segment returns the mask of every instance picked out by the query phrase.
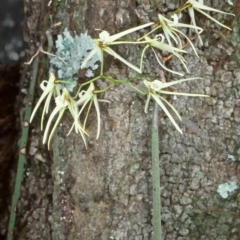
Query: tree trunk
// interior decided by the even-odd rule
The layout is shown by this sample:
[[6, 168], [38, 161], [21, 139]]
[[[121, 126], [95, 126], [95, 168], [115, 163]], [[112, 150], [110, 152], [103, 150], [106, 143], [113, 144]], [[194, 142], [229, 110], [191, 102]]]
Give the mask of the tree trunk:
[[[18, 211], [18, 240], [23, 239], [114, 240], [152, 240], [153, 229], [152, 222], [151, 141], [151, 115], [144, 113], [145, 99], [124, 85], [116, 85], [101, 96], [110, 100], [112, 104], [100, 103], [101, 113], [101, 134], [99, 139], [95, 141], [97, 119], [94, 111], [90, 112], [88, 147], [87, 151], [80, 136], [73, 133], [66, 137], [72, 122], [70, 116], [66, 116], [54, 137], [51, 151], [47, 151], [42, 144], [42, 134], [39, 129], [39, 121], [34, 121], [29, 142], [29, 156]], [[163, 235], [165, 240], [186, 239], [239, 239], [240, 212], [239, 190], [234, 191], [228, 199], [222, 199], [216, 191], [219, 185], [226, 182], [239, 180], [240, 132], [239, 95], [240, 87], [239, 30], [240, 22], [238, 17], [228, 22], [220, 19], [233, 28], [232, 32], [222, 30], [213, 32], [211, 28], [217, 29], [215, 24], [208, 22], [202, 15], [197, 15], [199, 24], [206, 30], [203, 35], [204, 47], [197, 49], [200, 58], [195, 57], [193, 53], [186, 56], [190, 73], [187, 77], [201, 77], [202, 80], [187, 82], [177, 86], [183, 92], [210, 94], [210, 98], [194, 98], [181, 96], [169, 99], [183, 117], [181, 125], [183, 136], [178, 133], [164, 113], [160, 110], [159, 121], [160, 130], [159, 135]], [[66, 1], [53, 1], [51, 10], [54, 22], [61, 22], [61, 26], [53, 30], [53, 38], [67, 27], [73, 34], [87, 32], [95, 39], [99, 33], [96, 29], [106, 30], [112, 34], [149, 21], [157, 21], [157, 13], [166, 14], [179, 6], [179, 1], [161, 1], [161, 5], [156, 1], [147, 1], [143, 0], [133, 1], [80, 0]], [[48, 1], [25, 1], [25, 9], [27, 16], [27, 34], [32, 57], [37, 49], [37, 44], [49, 26]], [[114, 59], [109, 58], [105, 75], [121, 79], [127, 79], [134, 75], [133, 71]], [[120, 46], [117, 50], [123, 57], [138, 64], [141, 49], [136, 46]], [[147, 51], [144, 71], [158, 77], [161, 69], [151, 53]], [[38, 71], [38, 82], [48, 78], [47, 56], [40, 56], [40, 63]], [[232, 11], [228, 4], [213, 0], [212, 7]], [[178, 60], [173, 58], [169, 64], [174, 69], [183, 70]], [[208, 6], [210, 1], [205, 1]]]

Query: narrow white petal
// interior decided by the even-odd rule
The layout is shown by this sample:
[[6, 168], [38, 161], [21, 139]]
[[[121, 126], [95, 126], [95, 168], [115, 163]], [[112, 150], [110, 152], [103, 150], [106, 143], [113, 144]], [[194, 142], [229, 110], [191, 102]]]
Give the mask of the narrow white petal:
[[78, 118], [79, 118], [82, 112], [91, 99], [88, 99], [88, 100], [84, 102], [78, 114]]
[[143, 68], [142, 70], [143, 63], [143, 59], [145, 52], [150, 46], [148, 45], [146, 46], [145, 46], [142, 52], [140, 62], [140, 70], [142, 73]]
[[[73, 99], [69, 98], [70, 100], [69, 105], [68, 103], [68, 108], [74, 120], [74, 124], [76, 121], [78, 113], [77, 108], [78, 107], [76, 107]], [[75, 123], [75, 132], [77, 127]]]
[[125, 44], [142, 44], [149, 43], [149, 41], [117, 41], [113, 42], [111, 44], [107, 44], [110, 45], [113, 46], [111, 45]]
[[175, 28], [172, 28], [173, 33], [176, 37], [177, 38], [178, 46], [181, 50], [182, 48], [183, 50], [182, 41], [177, 33], [177, 31], [175, 31]]
[[234, 14], [225, 12], [211, 7], [209, 7], [196, 1], [191, 1], [192, 3], [193, 8], [197, 10], [198, 12], [199, 10], [200, 9], [210, 11], [212, 11], [224, 14], [235, 16]]
[[52, 138], [54, 133], [55, 133], [57, 126], [58, 126], [61, 119], [66, 109], [64, 107], [59, 114], [59, 115], [54, 125], [50, 134], [48, 138], [48, 149], [50, 149], [50, 145], [51, 141]]
[[200, 79], [202, 78], [197, 77], [193, 77], [195, 78], [191, 78], [176, 80], [177, 81], [167, 82], [163, 83], [163, 88], [165, 88], [179, 83], [192, 80]]
[[168, 106], [172, 109], [179, 119], [180, 120], [182, 120], [181, 117], [175, 107], [171, 104], [164, 98], [160, 96], [159, 96], [167, 105], [168, 103]]
[[76, 133], [80, 133], [81, 136], [83, 140], [84, 144], [87, 150], [87, 144], [85, 136], [86, 133], [88, 135], [86, 131], [83, 128], [78, 120], [78, 108], [75, 103], [71, 106], [69, 106], [69, 109], [74, 120], [74, 121], [71, 128], [68, 133], [67, 135], [69, 135], [75, 125], [75, 129]]
[[44, 91], [41, 96], [36, 105], [32, 113], [30, 118], [30, 122], [32, 122], [33, 118], [35, 115], [37, 110], [44, 99], [49, 93], [49, 89], [48, 91]]
[[101, 52], [101, 48], [100, 50], [99, 46], [96, 45], [91, 51], [89, 54], [82, 63], [81, 65], [81, 69], [85, 68], [85, 67], [87, 63], [93, 56], [99, 52]]
[[87, 133], [84, 131], [83, 133], [82, 128], [80, 125], [80, 127], [79, 132], [82, 138], [86, 149], [87, 149], [87, 143], [86, 138], [84, 133]]
[[[175, 24], [171, 26], [175, 29], [175, 27], [179, 27], [188, 28], [199, 30], [199, 34], [204, 31], [203, 30], [201, 27], [190, 25], [191, 24], [177, 23], [179, 24]], [[180, 31], [179, 29], [178, 31]]]
[[129, 67], [135, 70], [136, 72], [141, 73], [141, 69], [135, 66], [123, 58], [118, 54], [110, 48], [109, 47], [105, 47], [104, 50], [105, 51], [111, 55], [115, 58], [116, 58], [122, 62]]
[[175, 92], [166, 91], [160, 90], [162, 91], [158, 91], [163, 94], [176, 95], [189, 96], [196, 97], [194, 96], [199, 97], [209, 97], [209, 95], [201, 94], [193, 94], [189, 93]]
[[175, 52], [174, 54], [181, 62], [188, 73], [189, 73], [189, 69], [187, 68], [186, 61], [184, 57], [178, 53]]
[[109, 103], [110, 105], [111, 101], [104, 99], [98, 99], [98, 102], [102, 102]]
[[93, 97], [95, 98], [93, 98], [96, 111], [97, 115], [97, 132], [96, 139], [98, 139], [100, 134], [100, 112], [98, 100], [96, 96]]
[[113, 42], [118, 39], [126, 35], [139, 30], [150, 26], [154, 24], [154, 22], [149, 22], [151, 23], [148, 23], [132, 28], [119, 33], [113, 35], [109, 37], [109, 41], [112, 42]]
[[[41, 103], [48, 94], [48, 96], [44, 106], [43, 115], [45, 112], [45, 108], [47, 114], [50, 102], [50, 99], [54, 91], [55, 86], [55, 75], [51, 72], [50, 71], [50, 76], [48, 81], [44, 80], [40, 85], [41, 89], [42, 87], [43, 92], [34, 109], [32, 113], [30, 118], [30, 122], [31, 122], [35, 114]], [[44, 83], [47, 83], [47, 86], [44, 85]], [[42, 126], [41, 129], [42, 131]]]
[[148, 93], [147, 99], [144, 110], [145, 113], [148, 113], [149, 104], [151, 97], [150, 93], [149, 95]]
[[[71, 128], [68, 133], [67, 136], [70, 134], [74, 126], [75, 126], [76, 133], [80, 133], [81, 136], [83, 140], [84, 144], [87, 150], [87, 143], [86, 139], [85, 134], [88, 135], [87, 133], [82, 127], [79, 121], [75, 120], [71, 127]], [[77, 127], [77, 131], [76, 129]]]
[[221, 26], [230, 30], [232, 29], [227, 26], [218, 21], [214, 18], [212, 17], [208, 14], [203, 11], [202, 11], [198, 9], [196, 9], [196, 10], [204, 15], [213, 21]]
[[[76, 121], [74, 121], [70, 129], [67, 134], [67, 136], [71, 133], [76, 123], [74, 122]], [[76, 132], [76, 129], [75, 130]]]
[[94, 84], [91, 82], [87, 90], [88, 91], [82, 90], [79, 94], [79, 99], [76, 103], [77, 106], [81, 105], [87, 101], [87, 102], [94, 96], [93, 92], [95, 89]]
[[50, 127], [51, 124], [55, 115], [63, 108], [56, 106], [50, 116], [47, 123], [44, 133], [43, 140], [43, 144], [44, 144], [46, 143], [48, 134]]
[[163, 28], [164, 33], [170, 46], [172, 46], [172, 43], [170, 37], [174, 40], [175, 44], [178, 44], [178, 42], [176, 38], [170, 30], [169, 28], [164, 28], [166, 29]]
[[[177, 40], [171, 31], [171, 28], [169, 24], [173, 23], [173, 22], [163, 17], [163, 16], [159, 14], [158, 16], [159, 16], [160, 23], [162, 24], [162, 28], [169, 44], [170, 45], [172, 46], [172, 43], [170, 37], [174, 40], [175, 44], [178, 44], [178, 41]], [[165, 21], [167, 21], [167, 24], [169, 25], [166, 25]]]
[[201, 33], [198, 32], [196, 23], [195, 18], [194, 9], [191, 7], [188, 8], [189, 15], [191, 19], [192, 25], [195, 26], [195, 30], [198, 35], [201, 47], [203, 44], [203, 42], [200, 35], [199, 34]]
[[166, 70], [170, 72], [178, 75], [183, 76], [184, 74], [174, 71], [165, 67], [164, 64], [162, 64], [157, 55], [154, 49], [152, 48], [151, 48], [154, 53], [157, 60], [161, 67]]
[[161, 50], [164, 50], [172, 53], [177, 52], [187, 53], [185, 52], [187, 51], [171, 46], [168, 44], [160, 42], [156, 40], [154, 41], [150, 41], [149, 44], [151, 46], [157, 48]]
[[195, 48], [191, 40], [183, 33], [177, 29], [174, 30], [179, 33], [185, 37], [188, 41], [192, 48], [196, 56], [199, 58], [199, 57]]
[[48, 95], [46, 100], [44, 106], [42, 113], [41, 122], [41, 128], [40, 128], [42, 132], [43, 128], [43, 125], [44, 115], [48, 113], [48, 111], [52, 95], [53, 95], [53, 92], [50, 92]]
[[182, 134], [182, 131], [181, 130], [171, 115], [167, 109], [159, 98], [160, 97], [154, 94], [152, 94], [152, 96], [154, 99], [159, 105], [163, 110], [169, 118], [177, 130]]

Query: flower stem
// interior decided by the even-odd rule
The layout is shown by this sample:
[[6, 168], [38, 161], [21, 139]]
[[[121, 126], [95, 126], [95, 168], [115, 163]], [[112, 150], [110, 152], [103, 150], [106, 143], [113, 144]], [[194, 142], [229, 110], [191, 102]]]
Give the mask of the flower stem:
[[160, 187], [160, 179], [159, 158], [159, 146], [158, 125], [158, 104], [155, 102], [153, 114], [152, 125], [152, 174], [153, 194], [153, 218], [154, 240], [161, 240], [162, 238], [161, 216], [161, 208]]

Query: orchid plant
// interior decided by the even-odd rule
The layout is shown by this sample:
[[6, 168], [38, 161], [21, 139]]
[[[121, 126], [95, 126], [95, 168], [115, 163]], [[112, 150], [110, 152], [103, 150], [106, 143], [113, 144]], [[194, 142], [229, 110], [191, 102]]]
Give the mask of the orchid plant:
[[[184, 73], [167, 68], [162, 53], [168, 53], [180, 60], [186, 72], [189, 72], [186, 61], [183, 54], [187, 54], [185, 47], [189, 44], [197, 57], [199, 57], [193, 41], [187, 34], [185, 30], [195, 30], [198, 37], [204, 30], [196, 24], [194, 12], [197, 11], [216, 23], [225, 28], [230, 29], [229, 27], [221, 23], [205, 12], [211, 11], [222, 14], [234, 15], [204, 5], [203, 0], [189, 0], [177, 10], [169, 19], [161, 14], [158, 14], [159, 23], [150, 22], [112, 35], [108, 31], [103, 31], [99, 34], [99, 38], [94, 40], [95, 45], [88, 55], [80, 64], [82, 69], [86, 68], [88, 62], [92, 59], [95, 54], [100, 54], [101, 68], [99, 76], [89, 80], [85, 83], [80, 85], [76, 97], [72, 97], [66, 88], [61, 88], [61, 80], [57, 80], [52, 71], [48, 81], [44, 80], [40, 86], [43, 92], [31, 115], [30, 122], [32, 121], [41, 103], [45, 101], [42, 113], [41, 122], [41, 130], [43, 130], [44, 117], [49, 111], [51, 98], [55, 98], [55, 107], [48, 119], [43, 138], [43, 143], [47, 143], [50, 149], [50, 141], [62, 117], [67, 109], [71, 114], [73, 119], [73, 123], [69, 133], [74, 129], [76, 133], [79, 133], [83, 139], [85, 145], [87, 148], [87, 141], [86, 136], [88, 136], [86, 125], [90, 109], [94, 105], [96, 110], [97, 126], [97, 131], [96, 138], [98, 139], [100, 135], [100, 125], [101, 127], [99, 102], [110, 102], [107, 100], [98, 99], [98, 94], [106, 90], [97, 90], [94, 83], [99, 79], [112, 81], [111, 86], [122, 81], [118, 79], [112, 79], [103, 75], [104, 53], [108, 53], [117, 59], [137, 73], [142, 73], [144, 64], [143, 60], [147, 49], [151, 49], [158, 63], [160, 68], [174, 75], [184, 76]], [[163, 90], [173, 85], [181, 83], [185, 81], [194, 80], [200, 78], [188, 78], [175, 81], [166, 82], [162, 82], [158, 80], [150, 81], [146, 78], [142, 80], [147, 92], [143, 92], [134, 87], [134, 89], [143, 94], [147, 95], [147, 99], [145, 109], [146, 114], [151, 98], [161, 107], [177, 130], [182, 134], [182, 131], [170, 113], [168, 107], [174, 112], [180, 121], [181, 117], [171, 103], [161, 96], [162, 94], [181, 95], [199, 97], [207, 97], [203, 94], [172, 92], [167, 90]], [[128, 61], [111, 48], [113, 45], [133, 44], [143, 46], [139, 65]], [[186, 8], [191, 20], [190, 24], [180, 22], [180, 16]], [[144, 30], [145, 34], [135, 40], [125, 39], [125, 36]], [[56, 118], [56, 120], [51, 130], [52, 121]], [[87, 91], [82, 88], [88, 85]]]
[[[74, 128], [76, 133], [81, 135], [85, 146], [87, 149], [87, 138], [89, 134], [86, 128], [90, 110], [93, 105], [96, 110], [97, 130], [96, 139], [100, 137], [101, 119], [99, 102], [105, 102], [110, 103], [109, 100], [98, 99], [98, 95], [116, 84], [128, 84], [139, 93], [147, 97], [144, 110], [147, 114], [151, 99], [155, 101], [155, 107], [153, 119], [156, 119], [158, 106], [162, 109], [178, 132], [182, 134], [183, 132], [175, 120], [176, 118], [181, 122], [181, 116], [173, 105], [162, 96], [167, 95], [178, 95], [194, 97], [208, 97], [207, 95], [194, 93], [173, 92], [168, 89], [174, 85], [193, 80], [202, 79], [198, 77], [186, 78], [178, 80], [168, 81], [161, 81], [155, 76], [155, 81], [151, 81], [145, 76], [137, 74], [135, 78], [141, 79], [145, 90], [143, 91], [134, 86], [130, 79], [126, 80], [116, 79], [104, 75], [104, 54], [107, 53], [120, 61], [136, 73], [141, 74], [144, 70], [144, 57], [147, 49], [151, 49], [160, 68], [173, 75], [184, 76], [184, 73], [173, 70], [166, 67], [165, 61], [175, 56], [182, 64], [186, 72], [189, 72], [184, 54], [189, 54], [185, 47], [190, 45], [196, 57], [199, 57], [193, 41], [196, 38], [191, 36], [191, 30], [195, 31], [202, 46], [203, 42], [200, 36], [204, 30], [197, 24], [195, 18], [195, 11], [199, 12], [222, 27], [229, 29], [229, 27], [221, 23], [207, 13], [209, 11], [222, 14], [233, 15], [211, 7], [205, 6], [203, 0], [188, 0], [169, 18], [158, 13], [159, 23], [150, 22], [112, 35], [106, 31], [101, 32], [98, 39], [94, 39], [94, 46], [86, 57], [79, 64], [82, 69], [87, 68], [88, 64], [97, 53], [101, 62], [100, 75], [81, 84], [77, 84], [77, 94], [73, 97], [69, 91], [61, 85], [64, 81], [56, 78], [53, 72], [50, 72], [50, 76], [48, 81], [44, 80], [40, 85], [43, 92], [31, 115], [30, 122], [31, 122], [41, 104], [45, 101], [42, 112], [41, 123], [41, 131], [43, 128], [44, 116], [49, 113], [51, 99], [55, 98], [55, 106], [48, 119], [43, 136], [43, 144], [47, 143], [48, 148], [50, 150], [51, 140], [64, 114], [69, 111], [73, 119], [73, 122], [68, 134], [70, 134]], [[158, 141], [158, 131], [156, 122], [153, 121], [152, 134], [152, 164], [153, 190], [153, 212], [154, 240], [161, 240], [161, 222], [160, 215], [161, 211], [160, 194], [160, 183]], [[132, 63], [125, 59], [112, 49], [112, 46], [130, 44], [138, 45], [142, 50], [140, 60], [140, 64]], [[179, 22], [180, 16], [186, 8], [191, 20], [189, 24]], [[111, 83], [107, 88], [97, 90], [95, 84], [99, 79]], [[139, 34], [139, 31], [146, 31], [138, 39], [126, 40], [126, 35]], [[171, 54], [167, 58], [163, 54]], [[176, 115], [172, 117], [172, 113]]]

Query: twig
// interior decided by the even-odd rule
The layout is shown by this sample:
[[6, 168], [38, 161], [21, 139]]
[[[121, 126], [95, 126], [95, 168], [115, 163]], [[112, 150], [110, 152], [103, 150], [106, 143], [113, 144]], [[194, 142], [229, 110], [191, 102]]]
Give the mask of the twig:
[[[20, 195], [21, 184], [23, 176], [24, 170], [24, 165], [26, 161], [26, 156], [25, 158], [26, 153], [28, 136], [29, 130], [29, 120], [31, 115], [32, 109], [32, 104], [34, 99], [35, 87], [37, 79], [38, 70], [39, 64], [39, 53], [41, 52], [51, 56], [55, 56], [56, 55], [50, 53], [52, 49], [53, 45], [53, 43], [51, 35], [49, 31], [46, 31], [46, 35], [48, 42], [48, 50], [49, 52], [44, 51], [41, 44], [37, 51], [28, 63], [24, 63], [26, 64], [30, 64], [34, 59], [32, 74], [32, 80], [30, 84], [28, 99], [23, 120], [22, 133], [19, 145], [20, 152], [19, 153], [17, 172], [16, 176], [14, 192], [12, 197], [12, 201], [10, 213], [10, 218], [8, 227], [8, 231], [7, 240], [12, 240], [13, 238], [13, 232], [15, 224], [17, 206]], [[53, 27], [58, 25], [59, 23], [55, 24], [52, 24]], [[59, 59], [61, 60], [65, 63], [60, 57]]]
[[24, 119], [23, 120], [22, 133], [19, 146], [20, 150], [19, 155], [17, 171], [15, 183], [14, 193], [13, 194], [11, 207], [10, 214], [10, 218], [8, 227], [8, 231], [7, 240], [12, 240], [13, 238], [13, 231], [15, 223], [16, 217], [17, 204], [19, 199], [21, 186], [24, 170], [24, 165], [26, 161], [26, 156], [25, 158], [26, 153], [27, 143], [29, 128], [29, 121], [32, 110], [32, 103], [34, 98], [35, 86], [37, 78], [38, 68], [39, 63], [39, 59], [38, 56], [35, 60], [33, 65], [32, 80], [30, 83], [29, 93], [28, 98], [27, 105], [25, 111]]

